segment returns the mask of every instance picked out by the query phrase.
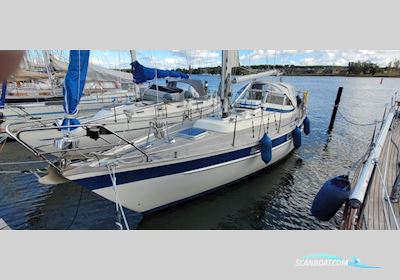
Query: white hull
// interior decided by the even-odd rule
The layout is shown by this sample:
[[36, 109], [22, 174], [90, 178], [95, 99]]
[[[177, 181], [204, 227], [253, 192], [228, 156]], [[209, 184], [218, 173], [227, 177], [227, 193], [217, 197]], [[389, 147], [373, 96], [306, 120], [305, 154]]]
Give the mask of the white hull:
[[[251, 175], [273, 164], [287, 156], [295, 148], [301, 147], [301, 126], [306, 126], [305, 106], [295, 95], [293, 89], [285, 84], [255, 84], [248, 96], [256, 99], [241, 98], [241, 104], [224, 117], [214, 116], [200, 119], [188, 127], [179, 129], [165, 137], [159, 137], [153, 141], [148, 142], [146, 137], [134, 143], [123, 144], [96, 154], [89, 154], [80, 160], [68, 161], [67, 155], [62, 155], [57, 166], [49, 161], [53, 171], [40, 180], [48, 184], [69, 180], [81, 185], [112, 201], [116, 201], [116, 189], [121, 205], [137, 212], [146, 212], [168, 206], [208, 192]], [[125, 114], [128, 119], [140, 118], [144, 113], [134, 112]], [[112, 182], [112, 176], [115, 171], [116, 187]], [[262, 100], [260, 98], [261, 91], [265, 91]], [[153, 106], [154, 112], [159, 113], [158, 109]], [[267, 92], [272, 95], [267, 101]], [[168, 108], [168, 116], [172, 113]], [[306, 133], [309, 129], [309, 121]]]
[[[145, 212], [183, 200], [192, 197], [238, 180], [257, 172], [287, 156], [294, 148], [292, 139], [273, 149], [273, 154], [272, 161], [266, 164], [262, 161], [260, 153], [236, 160], [199, 169], [181, 173], [123, 184], [118, 184], [117, 188], [119, 197], [123, 206], [129, 209], [139, 212]], [[107, 199], [115, 202], [115, 193], [110, 180], [110, 187], [103, 188], [94, 190], [94, 192]], [[73, 178], [68, 179], [73, 180]]]

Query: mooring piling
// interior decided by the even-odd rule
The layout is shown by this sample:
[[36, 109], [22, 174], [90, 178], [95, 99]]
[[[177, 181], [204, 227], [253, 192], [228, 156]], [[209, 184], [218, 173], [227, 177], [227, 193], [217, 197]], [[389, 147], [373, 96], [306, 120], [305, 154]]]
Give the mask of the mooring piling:
[[328, 130], [328, 134], [329, 133], [333, 130], [334, 124], [336, 118], [337, 112], [341, 98], [342, 93], [343, 89], [343, 87], [339, 87], [336, 98], [334, 106], [332, 113], [330, 122]]

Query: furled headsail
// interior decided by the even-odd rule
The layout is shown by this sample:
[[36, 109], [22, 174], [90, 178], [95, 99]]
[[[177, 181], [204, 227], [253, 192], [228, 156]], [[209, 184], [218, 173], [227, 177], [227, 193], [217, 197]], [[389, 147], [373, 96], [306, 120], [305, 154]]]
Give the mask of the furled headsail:
[[187, 79], [189, 78], [189, 75], [178, 71], [168, 70], [164, 70], [153, 68], [149, 68], [142, 65], [136, 60], [137, 61], [135, 61], [131, 63], [132, 69], [132, 73], [134, 82], [138, 84], [143, 83], [147, 81], [152, 80], [156, 78], [162, 78], [169, 77]]
[[7, 81], [3, 81], [2, 84], [2, 88], [0, 102], [0, 108], [4, 108], [5, 104], [6, 97], [7, 91]]
[[[62, 124], [64, 126], [79, 125], [80, 123], [77, 118], [78, 106], [84, 89], [88, 67], [90, 51], [88, 50], [71, 50], [70, 52], [68, 69], [66, 74], [63, 87], [64, 103], [64, 107], [65, 117]], [[69, 131], [73, 130], [73, 128], [68, 128], [65, 130]]]

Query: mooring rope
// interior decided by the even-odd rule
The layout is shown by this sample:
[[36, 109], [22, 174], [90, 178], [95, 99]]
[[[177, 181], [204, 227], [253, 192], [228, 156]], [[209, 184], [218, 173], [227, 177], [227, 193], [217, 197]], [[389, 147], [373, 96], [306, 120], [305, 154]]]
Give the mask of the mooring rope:
[[0, 149], [0, 153], [3, 151], [4, 147], [6, 144], [8, 136], [9, 135], [5, 134], [0, 137], [0, 142], [1, 146]]
[[377, 121], [377, 120], [372, 123], [358, 123], [349, 119], [345, 116], [344, 116], [342, 112], [339, 109], [337, 110], [338, 112], [342, 117], [345, 121], [353, 125], [360, 126], [370, 126], [380, 123], [382, 123], [382, 121]]
[[[396, 215], [395, 215], [393, 207], [390, 201], [390, 198], [387, 191], [387, 187], [386, 182], [385, 182], [381, 171], [380, 166], [378, 161], [376, 161], [376, 166], [379, 174], [379, 178], [382, 185], [382, 199], [387, 201], [387, 203], [389, 206], [390, 214], [391, 214], [395, 224], [396, 229], [399, 230], [400, 228]], [[384, 208], [383, 208], [387, 224], [390, 228], [390, 223], [387, 212], [387, 211], [384, 205]]]
[[121, 219], [121, 214], [125, 225], [125, 229], [129, 230], [129, 225], [126, 218], [123, 207], [122, 206], [118, 195], [117, 186], [116, 180], [117, 180], [115, 173], [115, 165], [112, 164], [107, 166], [109, 173], [111, 181], [112, 182], [115, 194], [115, 202], [117, 215], [117, 219], [116, 224], [120, 229], [121, 230], [123, 230], [123, 227]]
[[66, 226], [65, 230], [69, 230], [75, 222], [76, 219], [78, 214], [82, 199], [83, 193], [83, 187], [81, 187], [79, 199], [75, 210], [74, 215], [71, 221], [67, 227]]

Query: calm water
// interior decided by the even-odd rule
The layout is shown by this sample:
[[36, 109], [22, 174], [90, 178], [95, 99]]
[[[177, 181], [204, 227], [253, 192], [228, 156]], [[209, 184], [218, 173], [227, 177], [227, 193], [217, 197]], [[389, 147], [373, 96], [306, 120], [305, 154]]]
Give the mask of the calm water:
[[[338, 216], [329, 222], [319, 222], [311, 216], [309, 210], [314, 196], [323, 182], [329, 177], [346, 173], [349, 167], [365, 152], [373, 132], [373, 126], [365, 127], [350, 125], [338, 114], [334, 131], [329, 138], [326, 133], [334, 100], [339, 86], [344, 87], [340, 109], [346, 117], [359, 123], [369, 123], [381, 118], [386, 103], [390, 101], [392, 94], [400, 88], [400, 79], [385, 78], [381, 86], [379, 78], [306, 77], [282, 77], [284, 82], [292, 83], [299, 91], [310, 90], [309, 117], [311, 121], [312, 131], [309, 136], [304, 137], [301, 149], [294, 152], [276, 166], [248, 179], [232, 185], [217, 192], [178, 206], [144, 216], [139, 224], [140, 217], [126, 209], [131, 226], [140, 229], [337, 229], [340, 220]], [[0, 217], [7, 221], [13, 229], [114, 229], [115, 215], [114, 204], [72, 183], [49, 187], [38, 184], [36, 178], [30, 174], [0, 174]], [[34, 159], [16, 143], [7, 143], [0, 155], [0, 162]], [[209, 81], [209, 88], [216, 88], [218, 84], [218, 76], [196, 76], [200, 79]], [[0, 165], [0, 169], [11, 169]], [[24, 170], [32, 166], [23, 166]]]

